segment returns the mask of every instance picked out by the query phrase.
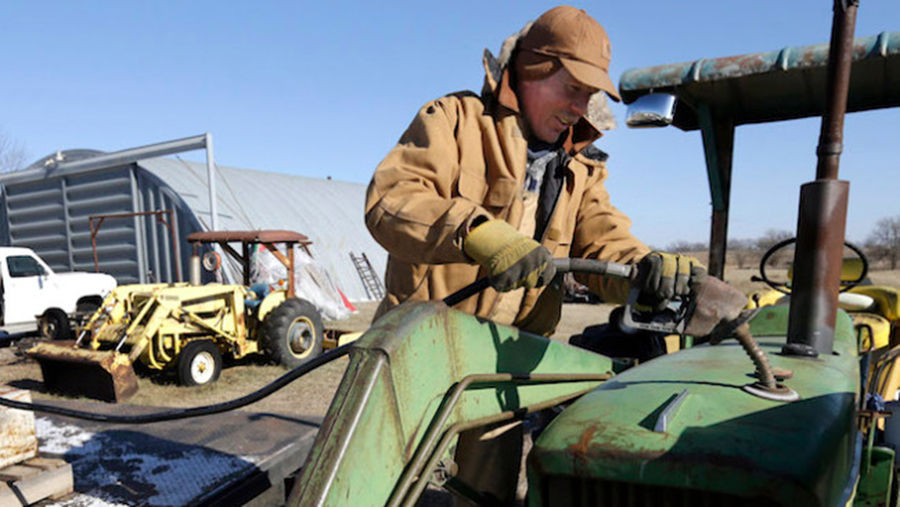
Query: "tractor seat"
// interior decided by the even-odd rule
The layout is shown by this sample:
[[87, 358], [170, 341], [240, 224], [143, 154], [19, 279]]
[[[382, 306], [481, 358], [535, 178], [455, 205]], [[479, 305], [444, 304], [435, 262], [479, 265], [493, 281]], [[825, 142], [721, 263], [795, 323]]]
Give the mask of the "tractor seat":
[[[842, 309], [849, 312], [869, 312], [878, 313], [876, 307], [876, 300], [869, 295], [852, 292], [839, 293], [838, 300], [838, 306]], [[765, 306], [788, 305], [791, 297], [773, 289], [762, 289], [764, 290], [754, 291], [749, 297], [749, 301], [748, 308], [759, 308]]]
[[[889, 287], [872, 286], [870, 281], [866, 278], [859, 285], [839, 294], [838, 305], [841, 309], [850, 312], [867, 312], [879, 314], [892, 321], [897, 320], [900, 315], [900, 300], [897, 296], [897, 290]], [[773, 305], [786, 305], [790, 303], [790, 296], [771, 288], [766, 288], [753, 291], [748, 296], [748, 303], [747, 308], [757, 308]], [[842, 262], [841, 277], [841, 282], [850, 282], [859, 279], [862, 274], [863, 266], [862, 260], [857, 258], [844, 258]], [[895, 309], [892, 313], [893, 318], [882, 310], [892, 305], [887, 301], [892, 301]], [[791, 264], [788, 269], [787, 274], [788, 280], [792, 280], [793, 274], [793, 265]], [[883, 293], [885, 289], [889, 292], [893, 291], [893, 295]], [[790, 287], [790, 281], [785, 286]], [[880, 300], [886, 300], [883, 305]]]
[[892, 322], [896, 322], [900, 321], [900, 289], [890, 286], [870, 285], [854, 287], [844, 294], [861, 296], [865, 296], [873, 300], [873, 302], [867, 311], [880, 315]]

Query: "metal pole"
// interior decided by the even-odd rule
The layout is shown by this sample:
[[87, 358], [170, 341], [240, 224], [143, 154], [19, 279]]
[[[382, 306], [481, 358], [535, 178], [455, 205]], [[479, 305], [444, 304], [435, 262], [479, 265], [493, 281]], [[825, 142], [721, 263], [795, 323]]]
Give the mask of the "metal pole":
[[94, 217], [90, 217], [89, 222], [90, 227], [91, 239], [95, 272], [99, 272], [98, 256], [97, 252], [96, 237], [99, 230], [99, 225], [102, 224], [103, 219], [101, 218], [96, 230], [94, 224]]
[[176, 278], [179, 283], [183, 281], [180, 263], [180, 254], [177, 239], [174, 228], [174, 212], [170, 209], [163, 212], [168, 215], [168, 222], [162, 215], [158, 215], [159, 220], [166, 226], [170, 233], [175, 263]]
[[712, 209], [709, 250], [708, 271], [710, 275], [723, 280], [726, 262], [728, 222], [730, 203], [730, 195], [735, 126], [733, 120], [726, 115], [717, 113], [704, 104], [698, 110], [710, 190]]
[[215, 177], [214, 171], [215, 167], [214, 158], [213, 145], [211, 133], [207, 132], [205, 135], [205, 144], [207, 156], [207, 171], [211, 219], [210, 224], [211, 230], [218, 230], [218, 226]]
[[814, 357], [820, 354], [832, 354], [833, 348], [849, 189], [849, 182], [837, 178], [852, 59], [853, 37], [858, 0], [835, 0], [829, 55], [826, 91], [827, 108], [823, 114], [817, 155], [818, 161], [815, 181], [804, 184], [801, 190], [794, 264], [793, 286], [789, 318], [787, 342], [782, 351], [786, 355]]
[[291, 298], [295, 297], [295, 264], [293, 243], [285, 243], [287, 250], [288, 266], [287, 264], [288, 284], [287, 298]]
[[143, 159], [168, 155], [203, 148], [208, 139], [204, 139], [204, 136], [200, 135], [176, 140], [138, 147], [105, 154], [81, 160], [70, 162], [60, 162], [53, 165], [61, 170], [104, 168], [127, 164]]
[[826, 179], [837, 179], [842, 146], [844, 118], [846, 111], [850, 72], [852, 64], [852, 53], [856, 16], [860, 0], [834, 0], [834, 14], [829, 51], [829, 58], [826, 93], [827, 106], [823, 116], [817, 153], [818, 159], [816, 179]]

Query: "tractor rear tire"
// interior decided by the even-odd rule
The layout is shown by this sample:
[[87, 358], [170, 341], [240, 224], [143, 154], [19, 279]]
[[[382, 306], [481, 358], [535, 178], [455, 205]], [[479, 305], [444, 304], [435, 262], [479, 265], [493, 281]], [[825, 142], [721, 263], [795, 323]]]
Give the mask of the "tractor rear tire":
[[72, 333], [68, 317], [62, 310], [56, 309], [49, 309], [39, 319], [39, 333], [42, 339], [49, 340], [62, 340], [69, 339]]
[[188, 343], [178, 356], [177, 363], [177, 376], [180, 384], [186, 386], [196, 386], [208, 384], [216, 381], [220, 375], [223, 363], [221, 354], [213, 341], [207, 340], [198, 340]]
[[265, 318], [263, 329], [263, 347], [270, 358], [287, 369], [293, 369], [305, 363], [319, 355], [322, 351], [322, 346], [324, 335], [324, 327], [319, 314], [314, 305], [305, 300], [297, 298], [289, 298], [277, 307]]

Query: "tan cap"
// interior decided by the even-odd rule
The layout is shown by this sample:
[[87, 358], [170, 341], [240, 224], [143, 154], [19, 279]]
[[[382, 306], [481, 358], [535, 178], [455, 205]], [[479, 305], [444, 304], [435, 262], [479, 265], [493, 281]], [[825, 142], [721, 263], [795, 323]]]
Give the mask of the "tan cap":
[[569, 6], [560, 6], [547, 11], [537, 19], [519, 43], [519, 49], [557, 58], [570, 74], [581, 83], [605, 91], [613, 100], [620, 101], [620, 97], [608, 73], [611, 54], [611, 44], [603, 27], [583, 10]]

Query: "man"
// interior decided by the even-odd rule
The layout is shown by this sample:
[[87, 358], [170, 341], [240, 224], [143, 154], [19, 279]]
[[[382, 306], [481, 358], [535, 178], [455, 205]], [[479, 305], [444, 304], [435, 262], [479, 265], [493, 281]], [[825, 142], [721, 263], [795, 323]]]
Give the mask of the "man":
[[[553, 257], [577, 257], [638, 264], [640, 302], [660, 309], [675, 295], [688, 294], [693, 276], [702, 276], [702, 268], [689, 257], [652, 252], [629, 232], [630, 220], [612, 205], [604, 185], [607, 155], [592, 145], [610, 125], [604, 95], [620, 101], [608, 72], [611, 49], [605, 30], [583, 10], [562, 6], [549, 10], [505, 44], [498, 61], [486, 51], [484, 64], [487, 71], [482, 95], [461, 91], [430, 102], [420, 110], [396, 146], [378, 166], [367, 192], [366, 224], [377, 241], [389, 251], [386, 279], [387, 295], [379, 307], [376, 318], [403, 301], [439, 300], [485, 275], [493, 287], [459, 304], [455, 308], [538, 334], [551, 335], [560, 319], [562, 296], [560, 284], [548, 285], [554, 276]], [[496, 427], [461, 433], [456, 450], [457, 478], [481, 493], [505, 504], [514, 499], [522, 450], [522, 428], [504, 432]], [[593, 276], [580, 279], [606, 301], [623, 302], [629, 289], [629, 282]]]
[[[554, 276], [553, 257], [577, 257], [638, 264], [642, 302], [661, 308], [672, 296], [687, 294], [692, 270], [696, 276], [701, 270], [692, 258], [653, 252], [629, 233], [630, 220], [612, 205], [604, 185], [607, 155], [592, 145], [601, 135], [606, 95], [616, 101], [621, 100], [608, 74], [611, 46], [605, 30], [583, 10], [563, 5], [550, 10], [506, 44], [498, 62], [486, 50], [484, 64], [487, 72], [481, 97], [471, 92], [453, 93], [424, 105], [394, 148], [378, 166], [367, 191], [366, 224], [377, 241], [389, 251], [386, 279], [387, 295], [379, 307], [376, 318], [403, 301], [441, 299], [484, 275], [490, 277], [492, 288], [457, 305], [458, 309], [538, 334], [551, 335], [560, 319], [562, 297], [561, 284], [547, 286]], [[606, 301], [624, 302], [629, 282], [593, 276], [581, 280]]]

